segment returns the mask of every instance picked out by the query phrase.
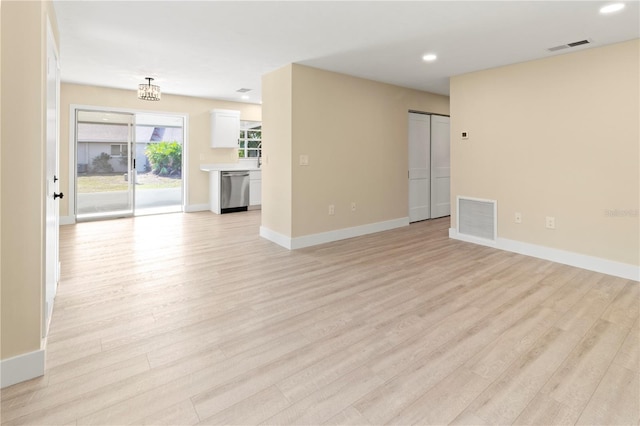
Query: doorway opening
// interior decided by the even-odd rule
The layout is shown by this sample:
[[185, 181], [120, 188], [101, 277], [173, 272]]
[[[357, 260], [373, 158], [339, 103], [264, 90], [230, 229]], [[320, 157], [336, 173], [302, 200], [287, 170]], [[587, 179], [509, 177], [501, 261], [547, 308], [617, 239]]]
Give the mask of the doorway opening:
[[185, 117], [178, 115], [75, 109], [75, 214], [78, 221], [151, 214], [181, 212], [183, 208], [184, 189], [183, 168], [183, 149], [185, 145]]

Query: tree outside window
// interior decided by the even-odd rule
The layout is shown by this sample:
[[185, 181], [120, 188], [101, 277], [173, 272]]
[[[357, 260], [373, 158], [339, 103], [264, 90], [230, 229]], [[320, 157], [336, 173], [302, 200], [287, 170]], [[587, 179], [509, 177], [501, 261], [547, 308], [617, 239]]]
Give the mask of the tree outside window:
[[256, 158], [261, 157], [261, 137], [262, 127], [261, 122], [241, 121], [241, 126], [238, 149], [238, 154], [239, 158]]

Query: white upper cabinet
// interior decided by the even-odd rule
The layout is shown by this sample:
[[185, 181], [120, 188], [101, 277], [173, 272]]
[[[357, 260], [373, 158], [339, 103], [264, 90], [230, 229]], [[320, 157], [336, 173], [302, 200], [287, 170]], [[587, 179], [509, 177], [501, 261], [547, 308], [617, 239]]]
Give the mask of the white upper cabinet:
[[234, 148], [238, 147], [238, 143], [240, 128], [240, 111], [232, 110], [215, 109], [211, 111], [211, 148]]

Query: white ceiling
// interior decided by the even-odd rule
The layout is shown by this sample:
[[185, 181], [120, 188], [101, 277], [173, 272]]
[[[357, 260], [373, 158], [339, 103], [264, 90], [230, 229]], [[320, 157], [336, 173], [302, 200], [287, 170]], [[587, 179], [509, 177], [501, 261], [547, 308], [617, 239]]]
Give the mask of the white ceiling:
[[[628, 0], [622, 12], [604, 16], [597, 11], [606, 1], [286, 1], [78, 1], [56, 0], [55, 5], [61, 39], [61, 81], [134, 90], [148, 76], [154, 77], [164, 93], [241, 101], [240, 88], [251, 88], [247, 102], [261, 102], [261, 76], [289, 63], [296, 63], [441, 94], [449, 94], [449, 76], [596, 47], [640, 37], [640, 2]], [[593, 44], [550, 53], [546, 48], [590, 38]], [[425, 63], [420, 57], [431, 52], [438, 54], [437, 62]]]

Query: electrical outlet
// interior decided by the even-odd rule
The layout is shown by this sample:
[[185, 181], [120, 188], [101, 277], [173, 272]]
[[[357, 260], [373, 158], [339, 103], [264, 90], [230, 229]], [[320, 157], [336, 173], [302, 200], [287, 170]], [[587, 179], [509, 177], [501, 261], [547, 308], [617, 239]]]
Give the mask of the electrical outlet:
[[331, 204], [332, 205], [329, 205], [328, 209], [329, 215], [334, 215], [335, 213], [335, 205]]
[[465, 131], [462, 131], [461, 134], [461, 139], [465, 140], [469, 138], [469, 132]]
[[555, 229], [555, 217], [551, 217], [547, 216], [545, 219], [546, 228], [549, 229]]
[[522, 223], [522, 214], [520, 212], [516, 212], [515, 215], [515, 219], [514, 217], [515, 223], [520, 224]]
[[356, 204], [355, 202], [351, 202], [351, 211], [356, 211]]
[[300, 155], [299, 160], [299, 164], [302, 166], [308, 166], [309, 162], [309, 156], [307, 155]]

